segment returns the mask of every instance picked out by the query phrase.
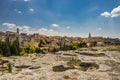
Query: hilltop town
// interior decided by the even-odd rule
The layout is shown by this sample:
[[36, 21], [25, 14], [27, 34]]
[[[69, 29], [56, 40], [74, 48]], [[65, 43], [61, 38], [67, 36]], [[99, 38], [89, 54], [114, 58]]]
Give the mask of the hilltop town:
[[29, 34], [25, 33], [21, 33], [19, 32], [19, 28], [17, 28], [17, 30], [15, 32], [9, 31], [4, 32], [0, 31], [0, 40], [4, 42], [7, 36], [8, 38], [9, 36], [9, 40], [12, 41], [13, 41], [17, 38], [19, 39], [20, 47], [24, 48], [32, 45], [33, 46], [38, 47], [38, 45], [41, 39], [43, 41], [44, 45], [42, 47], [48, 48], [49, 47], [58, 47], [59, 49], [60, 45], [59, 46], [60, 42], [62, 46], [64, 44], [69, 45], [74, 43], [78, 43], [81, 42], [81, 41], [86, 43], [88, 47], [97, 46], [112, 45], [119, 45], [120, 43], [120, 39], [118, 38], [105, 38], [101, 36], [92, 36], [90, 32], [88, 38], [75, 37], [71, 37], [63, 36], [65, 37], [58, 36], [54, 36], [40, 35], [39, 33]]

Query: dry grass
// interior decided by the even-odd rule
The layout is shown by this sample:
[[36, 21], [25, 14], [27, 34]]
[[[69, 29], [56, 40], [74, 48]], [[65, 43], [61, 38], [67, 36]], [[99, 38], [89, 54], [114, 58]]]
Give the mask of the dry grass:
[[120, 46], [108, 46], [106, 49], [106, 50], [111, 51], [120, 51]]
[[70, 67], [79, 66], [81, 62], [82, 61], [77, 59], [73, 59], [68, 62], [67, 63], [68, 66]]
[[64, 75], [63, 78], [65, 79], [69, 79], [71, 78], [67, 75]]
[[62, 65], [57, 65], [59, 66], [54, 66], [53, 69], [54, 72], [62, 72], [66, 70], [66, 68]]

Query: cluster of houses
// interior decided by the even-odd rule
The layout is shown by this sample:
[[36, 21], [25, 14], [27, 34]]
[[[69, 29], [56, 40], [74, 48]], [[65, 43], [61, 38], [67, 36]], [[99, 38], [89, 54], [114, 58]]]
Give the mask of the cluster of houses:
[[92, 46], [93, 44], [97, 46], [103, 46], [107, 44], [110, 44], [115, 45], [120, 44], [120, 39], [116, 38], [104, 38], [100, 36], [94, 37], [93, 38], [89, 32], [89, 34], [88, 38], [74, 37], [70, 37], [64, 36], [66, 37], [56, 36], [51, 36], [41, 35], [37, 33], [27, 35], [29, 34], [25, 33], [19, 33], [19, 29], [17, 28], [16, 32], [8, 31], [4, 32], [0, 31], [0, 39], [1, 41], [5, 41], [5, 38], [8, 37], [9, 37], [9, 40], [12, 41], [13, 41], [17, 38], [19, 38], [20, 44], [21, 47], [25, 47], [30, 46], [30, 45], [35, 46], [37, 47], [41, 39], [44, 43], [44, 47], [59, 47], [59, 44], [65, 44], [63, 43], [70, 45], [68, 44], [76, 43], [80, 43], [78, 42], [82, 41], [86, 42], [87, 46]]

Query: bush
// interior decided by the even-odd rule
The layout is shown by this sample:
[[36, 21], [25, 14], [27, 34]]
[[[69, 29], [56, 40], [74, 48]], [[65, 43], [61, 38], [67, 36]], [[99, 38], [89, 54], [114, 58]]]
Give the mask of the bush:
[[63, 44], [65, 45], [59, 49], [66, 51], [67, 50], [75, 50], [83, 47], [87, 47], [86, 43], [85, 42], [81, 42], [79, 43], [75, 43], [68, 45]]
[[64, 45], [63, 47], [59, 48], [64, 51], [70, 50], [74, 50], [78, 49], [78, 48], [77, 44], [73, 44], [69, 45]]
[[40, 48], [37, 47], [37, 48], [33, 46], [30, 46], [26, 48], [24, 49], [25, 48], [21, 48], [20, 53], [20, 55], [24, 55], [30, 53], [35, 53], [39, 54], [40, 53], [44, 54], [44, 51]]
[[35, 51], [38, 55], [40, 53], [44, 54], [43, 50], [40, 48], [36, 48]]
[[35, 49], [37, 49], [33, 46], [28, 46], [30, 47], [25, 48], [25, 52], [28, 53], [35, 53]]
[[23, 48], [21, 48], [20, 53], [21, 56], [26, 54], [25, 49]]
[[72, 44], [71, 46], [71, 50], [75, 50], [79, 48], [79, 47], [77, 43], [76, 44]]
[[80, 48], [85, 47], [87, 47], [87, 44], [86, 43], [81, 41], [82, 42], [78, 43], [78, 47]]
[[58, 48], [52, 47], [54, 48], [49, 48], [49, 51], [52, 52], [58, 52], [60, 50]]

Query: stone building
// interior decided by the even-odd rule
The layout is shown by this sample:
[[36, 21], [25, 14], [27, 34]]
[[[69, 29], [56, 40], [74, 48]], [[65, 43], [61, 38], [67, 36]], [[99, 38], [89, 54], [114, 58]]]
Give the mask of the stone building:
[[0, 39], [1, 41], [5, 41], [5, 36], [6, 34], [4, 32], [0, 31]]
[[90, 32], [88, 38], [84, 38], [85, 43], [86, 42], [88, 47], [93, 46], [103, 46], [104, 44], [104, 38], [100, 36], [98, 36], [92, 37]]

